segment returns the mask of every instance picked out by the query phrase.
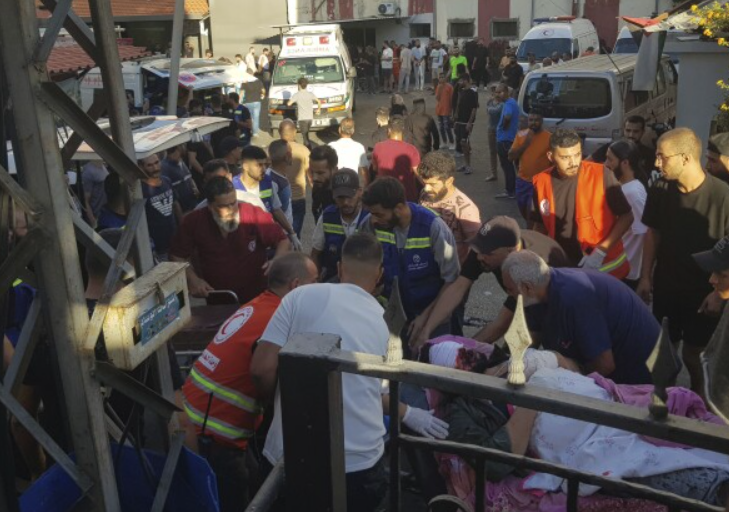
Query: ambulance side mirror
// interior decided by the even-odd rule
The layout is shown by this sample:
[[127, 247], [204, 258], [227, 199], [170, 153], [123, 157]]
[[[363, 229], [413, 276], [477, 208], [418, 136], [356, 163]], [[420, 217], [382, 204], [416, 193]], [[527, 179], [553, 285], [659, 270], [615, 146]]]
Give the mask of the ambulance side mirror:
[[357, 78], [357, 69], [354, 67], [350, 67], [347, 72], [347, 78], [349, 79], [353, 79]]

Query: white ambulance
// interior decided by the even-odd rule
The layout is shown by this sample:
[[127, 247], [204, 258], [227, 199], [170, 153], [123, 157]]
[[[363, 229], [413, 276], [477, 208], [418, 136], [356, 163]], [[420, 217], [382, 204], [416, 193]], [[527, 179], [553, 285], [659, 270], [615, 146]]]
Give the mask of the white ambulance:
[[308, 90], [321, 100], [321, 113], [317, 115], [316, 106], [311, 130], [318, 130], [337, 125], [344, 119], [352, 116], [355, 102], [355, 91], [356, 69], [350, 57], [340, 26], [335, 24], [293, 26], [288, 32], [282, 34], [281, 49], [274, 66], [269, 93], [269, 117], [272, 130], [276, 130], [284, 118], [296, 119], [296, 106], [288, 107], [287, 102], [298, 90], [297, 81], [303, 77], [309, 81]]

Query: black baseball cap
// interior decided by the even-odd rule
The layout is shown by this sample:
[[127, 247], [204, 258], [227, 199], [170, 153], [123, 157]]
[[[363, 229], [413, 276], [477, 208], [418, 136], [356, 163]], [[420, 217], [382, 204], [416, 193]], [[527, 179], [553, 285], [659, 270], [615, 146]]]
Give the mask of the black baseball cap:
[[729, 236], [720, 240], [711, 250], [693, 254], [692, 256], [701, 269], [707, 272], [719, 272], [729, 269]]
[[483, 223], [478, 232], [475, 236], [468, 240], [468, 244], [481, 254], [487, 254], [497, 249], [505, 247], [516, 247], [521, 239], [521, 231], [517, 221], [510, 217], [504, 216], [496, 216]]
[[243, 143], [237, 137], [233, 136], [228, 136], [223, 138], [218, 147], [220, 152], [221, 156], [225, 156], [232, 151], [237, 148], [243, 148]]
[[333, 197], [353, 197], [360, 187], [359, 177], [357, 172], [348, 168], [342, 168], [334, 173], [331, 180], [332, 192]]

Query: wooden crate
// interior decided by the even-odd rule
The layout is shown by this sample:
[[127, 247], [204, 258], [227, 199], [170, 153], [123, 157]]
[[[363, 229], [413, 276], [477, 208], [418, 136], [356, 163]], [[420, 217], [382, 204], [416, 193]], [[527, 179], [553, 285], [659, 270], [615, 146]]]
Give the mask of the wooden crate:
[[103, 328], [103, 333], [110, 361], [120, 369], [132, 370], [164, 344], [189, 321], [191, 315], [185, 270], [188, 264], [165, 262], [160, 264], [116, 293], [112, 298]]

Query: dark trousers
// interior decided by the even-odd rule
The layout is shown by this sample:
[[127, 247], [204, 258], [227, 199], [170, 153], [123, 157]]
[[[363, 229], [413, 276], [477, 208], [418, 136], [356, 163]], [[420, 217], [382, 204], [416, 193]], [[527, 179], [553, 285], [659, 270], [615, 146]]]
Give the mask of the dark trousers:
[[499, 160], [504, 174], [506, 191], [511, 196], [515, 195], [516, 175], [514, 165], [508, 158], [508, 153], [514, 141], [502, 141], [497, 144]]
[[304, 198], [302, 199], [292, 200], [291, 202], [293, 221], [293, 228], [298, 237], [300, 238], [306, 212], [306, 199]]
[[299, 120], [298, 123], [299, 130], [302, 135], [304, 145], [311, 149], [311, 142], [309, 138], [309, 132], [312, 124], [312, 120]]
[[[374, 512], [383, 500], [387, 492], [388, 484], [388, 479], [385, 469], [385, 457], [383, 456], [374, 466], [368, 469], [356, 472], [346, 473], [347, 512]], [[279, 497], [270, 511], [275, 512], [282, 512], [286, 509], [285, 504], [285, 491]], [[269, 461], [264, 457], [260, 466], [263, 481], [273, 469]]]
[[220, 512], [240, 512], [246, 508], [249, 502], [249, 474], [246, 462], [246, 451], [212, 442], [206, 458], [216, 476], [220, 507]]
[[480, 83], [483, 83], [484, 86], [488, 86], [488, 83], [490, 78], [490, 74], [486, 68], [479, 68], [473, 69], [471, 74], [472, 80], [472, 85], [479, 87]]
[[442, 140], [445, 145], [446, 142], [453, 144], [454, 138], [453, 131], [451, 125], [451, 116], [438, 116], [439, 124], [440, 135]]

